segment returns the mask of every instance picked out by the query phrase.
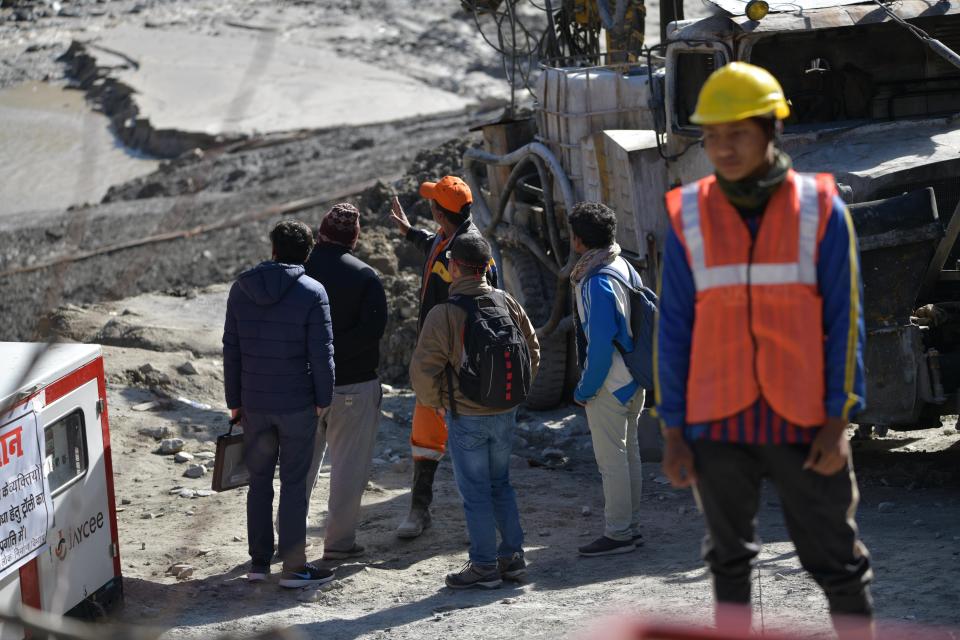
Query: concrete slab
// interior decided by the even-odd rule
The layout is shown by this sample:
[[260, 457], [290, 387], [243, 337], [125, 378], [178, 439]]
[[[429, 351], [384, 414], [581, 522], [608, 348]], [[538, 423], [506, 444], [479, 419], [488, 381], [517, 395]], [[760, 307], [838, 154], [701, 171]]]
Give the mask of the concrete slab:
[[[290, 43], [281, 32], [232, 29], [213, 35], [166, 29], [149, 29], [125, 26], [103, 32], [96, 45], [125, 55], [140, 65], [116, 71], [119, 79], [136, 89], [141, 116], [149, 119], [154, 127], [209, 133], [259, 133], [306, 128], [322, 128], [373, 123], [462, 109], [469, 103], [466, 98], [428, 86], [411, 78], [339, 55], [330, 49]], [[111, 55], [92, 48], [94, 55]]]

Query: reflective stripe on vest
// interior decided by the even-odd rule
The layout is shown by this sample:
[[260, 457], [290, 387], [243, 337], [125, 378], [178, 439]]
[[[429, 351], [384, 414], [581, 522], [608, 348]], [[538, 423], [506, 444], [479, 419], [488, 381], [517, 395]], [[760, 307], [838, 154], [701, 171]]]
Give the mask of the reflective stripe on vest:
[[818, 195], [815, 177], [811, 175], [796, 174], [795, 187], [798, 193], [800, 205], [799, 240], [798, 260], [793, 263], [763, 263], [750, 265], [746, 263], [707, 267], [701, 223], [699, 197], [701, 185], [697, 182], [684, 186], [681, 191], [681, 210], [684, 239], [691, 258], [691, 268], [697, 292], [701, 292], [718, 287], [738, 285], [817, 284], [816, 261], [816, 245], [819, 217]]

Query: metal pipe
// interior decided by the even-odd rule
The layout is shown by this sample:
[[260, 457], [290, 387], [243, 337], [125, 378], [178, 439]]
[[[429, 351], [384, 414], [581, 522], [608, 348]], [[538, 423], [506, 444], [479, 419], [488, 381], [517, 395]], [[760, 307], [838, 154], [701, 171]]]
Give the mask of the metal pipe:
[[[548, 147], [538, 142], [531, 142], [507, 154], [500, 156], [475, 148], [468, 149], [465, 153], [463, 159], [464, 168], [469, 186], [474, 193], [480, 194], [480, 183], [476, 173], [476, 165], [479, 163], [503, 166], [515, 164], [524, 156], [532, 153], [540, 157], [545, 163], [559, 186], [566, 210], [571, 210], [575, 203], [575, 198], [573, 188], [558, 159]], [[477, 198], [474, 204], [474, 211], [482, 216], [486, 216], [487, 223], [493, 217], [482, 198]]]
[[562, 264], [561, 240], [556, 220], [553, 196], [553, 188], [551, 177], [548, 173], [542, 160], [537, 156], [532, 156], [539, 175], [543, 192], [544, 210], [549, 241], [556, 261], [558, 265]]

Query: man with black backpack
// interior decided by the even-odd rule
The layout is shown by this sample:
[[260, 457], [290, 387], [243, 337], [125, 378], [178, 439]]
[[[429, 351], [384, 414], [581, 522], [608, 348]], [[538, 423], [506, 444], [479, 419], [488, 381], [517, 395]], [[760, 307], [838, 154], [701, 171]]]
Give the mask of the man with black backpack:
[[570, 274], [575, 293], [578, 354], [583, 373], [574, 394], [575, 401], [585, 407], [595, 454], [601, 474], [604, 496], [605, 530], [601, 537], [578, 549], [580, 555], [589, 557], [631, 552], [643, 543], [639, 529], [642, 479], [638, 437], [638, 418], [644, 404], [646, 386], [652, 381], [652, 335], [656, 296], [642, 286], [639, 275], [620, 255], [620, 248], [616, 241], [616, 214], [602, 203], [578, 203], [570, 213], [569, 221], [573, 234], [573, 248], [582, 256]]
[[[470, 540], [469, 561], [460, 572], [447, 574], [446, 585], [457, 590], [472, 587], [497, 588], [503, 579], [518, 579], [527, 572], [522, 549], [523, 537], [515, 495], [508, 476], [516, 407], [525, 399], [539, 364], [539, 345], [534, 328], [520, 305], [508, 294], [489, 285], [483, 277], [491, 259], [490, 245], [479, 235], [467, 234], [456, 237], [447, 255], [452, 282], [447, 302], [436, 305], [426, 316], [410, 366], [410, 379], [419, 402], [447, 419], [448, 443], [459, 491], [462, 497]], [[502, 542], [497, 545], [497, 530]]]

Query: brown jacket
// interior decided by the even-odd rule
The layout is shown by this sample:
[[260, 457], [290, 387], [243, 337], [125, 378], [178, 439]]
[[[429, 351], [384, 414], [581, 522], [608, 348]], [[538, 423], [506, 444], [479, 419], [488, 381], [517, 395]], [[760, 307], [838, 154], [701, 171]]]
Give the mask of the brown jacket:
[[[447, 387], [446, 367], [449, 363], [454, 370], [453, 381], [455, 398], [458, 412], [464, 415], [494, 415], [504, 411], [481, 406], [470, 401], [459, 390], [459, 383], [456, 373], [460, 367], [463, 353], [462, 338], [462, 328], [467, 316], [463, 310], [453, 304], [441, 303], [432, 308], [426, 316], [409, 369], [411, 383], [419, 403], [429, 407], [450, 409]], [[508, 293], [506, 297], [511, 316], [526, 339], [531, 357], [531, 376], [536, 376], [539, 364], [539, 345], [534, 328], [521, 306]], [[465, 277], [454, 281], [450, 287], [449, 295], [481, 295], [494, 289], [484, 281], [469, 277]]]

